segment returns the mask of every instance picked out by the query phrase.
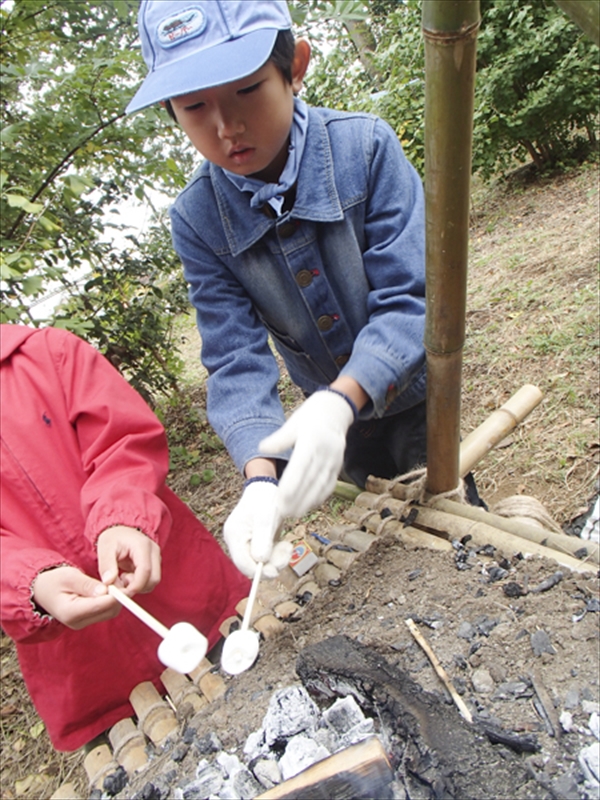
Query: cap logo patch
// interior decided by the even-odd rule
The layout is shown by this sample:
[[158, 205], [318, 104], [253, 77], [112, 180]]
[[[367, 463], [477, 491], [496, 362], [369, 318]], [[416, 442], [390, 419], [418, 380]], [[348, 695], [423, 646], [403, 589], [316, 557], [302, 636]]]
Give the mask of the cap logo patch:
[[160, 22], [157, 28], [157, 36], [159, 44], [164, 48], [168, 48], [176, 46], [200, 34], [204, 29], [206, 25], [206, 17], [204, 11], [199, 6], [188, 8], [175, 15], [171, 15]]

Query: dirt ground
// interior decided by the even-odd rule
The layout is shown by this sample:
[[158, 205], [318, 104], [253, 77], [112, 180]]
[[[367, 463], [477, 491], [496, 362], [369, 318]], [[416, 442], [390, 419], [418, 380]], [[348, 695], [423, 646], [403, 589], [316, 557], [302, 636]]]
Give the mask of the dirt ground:
[[[578, 797], [579, 751], [595, 740], [587, 727], [599, 701], [598, 576], [562, 570], [563, 579], [547, 591], [531, 591], [557, 570], [556, 562], [481, 552], [471, 554], [467, 569], [460, 569], [456, 551], [443, 552], [407, 546], [386, 532], [344, 572], [338, 585], [326, 587], [277, 638], [264, 641], [254, 668], [235, 678], [225, 677], [229, 691], [191, 721], [201, 734], [215, 732], [225, 748], [239, 754], [248, 735], [259, 728], [273, 691], [297, 682], [295, 658], [305, 646], [342, 632], [373, 648], [446, 703], [449, 696], [405, 624], [407, 617], [415, 620], [468, 706], [477, 714], [516, 733], [536, 735], [540, 751], [526, 755], [534, 798]], [[463, 436], [470, 432], [526, 382], [535, 384], [545, 393], [541, 405], [474, 470], [480, 493], [490, 507], [510, 494], [533, 495], [562, 527], [586, 508], [597, 489], [599, 444], [598, 425], [598, 169], [585, 167], [553, 179], [514, 182], [474, 192], [467, 327], [463, 379]], [[2, 741], [1, 798], [48, 798], [58, 784], [73, 779], [84, 797], [86, 783], [81, 754], [55, 754], [25, 694], [10, 640], [1, 637], [2, 691], [0, 718]], [[217, 536], [238, 495], [242, 483], [203, 418], [201, 387], [190, 394], [189, 406], [164, 412], [174, 457], [170, 483]], [[303, 520], [303, 532], [326, 535], [353, 504], [337, 497]], [[180, 763], [170, 762], [181, 782], [193, 774], [199, 755], [191, 750]], [[168, 753], [119, 795], [129, 798], [169, 760]], [[182, 351], [191, 365], [199, 344], [188, 326], [182, 332]], [[284, 378], [280, 390], [286, 406], [292, 407], [299, 397]], [[569, 732], [557, 720], [565, 711], [572, 717]], [[508, 574], [496, 580], [492, 568], [501, 564]], [[497, 787], [486, 796], [501, 799], [502, 791]]]

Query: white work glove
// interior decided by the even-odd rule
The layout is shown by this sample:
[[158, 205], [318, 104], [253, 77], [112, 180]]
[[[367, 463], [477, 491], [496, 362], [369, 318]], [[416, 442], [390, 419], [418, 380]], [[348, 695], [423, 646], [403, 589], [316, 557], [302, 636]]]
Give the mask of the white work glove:
[[263, 453], [278, 454], [293, 446], [293, 452], [278, 485], [278, 505], [281, 518], [290, 517], [300, 517], [323, 503], [333, 491], [343, 463], [347, 432], [355, 417], [355, 409], [347, 397], [336, 390], [324, 389], [315, 392], [294, 412], [278, 431], [261, 441], [259, 448]]
[[254, 478], [247, 482], [240, 500], [225, 522], [223, 532], [232, 560], [241, 572], [252, 579], [258, 562], [263, 562], [263, 578], [275, 578], [280, 570], [288, 564], [293, 550], [292, 543], [285, 541], [273, 544], [275, 536], [281, 527], [282, 519], [277, 506], [277, 480]]

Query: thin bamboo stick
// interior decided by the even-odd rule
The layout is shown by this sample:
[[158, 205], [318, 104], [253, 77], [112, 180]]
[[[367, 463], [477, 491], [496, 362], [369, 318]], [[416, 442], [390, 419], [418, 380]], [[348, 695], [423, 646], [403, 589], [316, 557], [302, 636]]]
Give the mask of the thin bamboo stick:
[[429, 659], [434, 670], [450, 694], [461, 715], [468, 723], [473, 723], [472, 714], [458, 693], [449, 677], [430, 645], [420, 632], [414, 622], [411, 618], [407, 618], [405, 622], [410, 632]]
[[427, 395], [427, 488], [434, 495], [455, 489], [458, 483], [458, 460], [460, 433], [460, 404], [462, 353], [464, 343], [471, 159], [476, 42], [479, 19], [479, 0], [424, 0], [422, 20], [425, 45], [425, 166], [426, 228], [426, 290], [427, 304], [425, 342], [428, 374]]

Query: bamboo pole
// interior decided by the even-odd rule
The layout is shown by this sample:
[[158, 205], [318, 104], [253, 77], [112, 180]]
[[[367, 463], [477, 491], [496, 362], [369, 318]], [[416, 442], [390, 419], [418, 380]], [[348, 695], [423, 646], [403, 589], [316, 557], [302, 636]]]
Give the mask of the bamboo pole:
[[[505, 404], [495, 411], [460, 443], [459, 454], [459, 477], [465, 477], [486, 454], [505, 438], [514, 428], [524, 420], [539, 403], [543, 396], [540, 390], [535, 386], [526, 384], [513, 395]], [[380, 494], [389, 492], [398, 499], [406, 499], [408, 485], [369, 475], [366, 484], [366, 490]], [[360, 493], [355, 491], [354, 498]]]
[[496, 410], [479, 426], [473, 431], [460, 443], [459, 454], [459, 475], [464, 478], [473, 468], [492, 448], [506, 437], [542, 400], [543, 394], [537, 387], [527, 384], [517, 391], [506, 403]]
[[465, 330], [466, 286], [476, 41], [480, 18], [478, 0], [424, 0], [422, 18], [425, 47], [426, 86], [425, 91], [425, 187], [426, 209], [426, 290], [427, 304], [425, 342], [428, 374], [427, 395], [427, 488], [433, 495], [456, 489], [459, 477], [460, 404], [462, 356]]
[[596, 45], [600, 45], [600, 2], [597, 0], [555, 0], [557, 4], [581, 29]]

